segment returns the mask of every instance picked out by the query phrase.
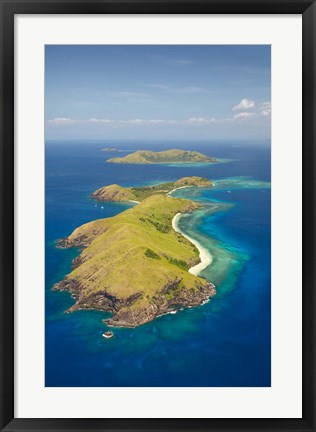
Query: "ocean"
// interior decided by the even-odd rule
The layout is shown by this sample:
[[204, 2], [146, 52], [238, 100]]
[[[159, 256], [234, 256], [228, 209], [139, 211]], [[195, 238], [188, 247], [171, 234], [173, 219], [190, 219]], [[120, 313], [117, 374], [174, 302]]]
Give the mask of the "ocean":
[[[50, 387], [144, 387], [149, 386], [170, 387], [267, 387], [271, 385], [271, 190], [269, 185], [271, 162], [269, 142], [171, 142], [132, 142], [46, 141], [46, 188], [45, 289], [45, 386]], [[214, 262], [200, 274], [215, 284], [217, 293], [210, 301], [201, 306], [162, 316], [147, 324], [133, 329], [114, 328], [115, 337], [106, 340], [101, 335], [108, 329], [102, 320], [110, 314], [98, 311], [77, 311], [71, 314], [64, 313], [74, 302], [69, 293], [52, 291], [52, 286], [70, 272], [72, 260], [80, 253], [77, 249], [64, 250], [56, 248], [56, 240], [67, 236], [77, 227], [92, 220], [113, 216], [136, 204], [96, 203], [88, 196], [99, 187], [114, 183], [124, 186], [134, 186], [172, 181], [182, 177], [193, 175], [209, 178], [217, 183], [214, 189], [187, 188], [176, 191], [174, 195], [198, 200], [206, 205], [202, 210], [180, 218], [179, 228], [210, 251]], [[222, 160], [219, 164], [189, 165], [119, 165], [106, 163], [105, 159], [126, 154], [139, 149], [165, 150], [169, 148], [193, 149]], [[101, 152], [102, 147], [115, 147], [125, 152]], [[213, 211], [215, 203], [219, 211]]]

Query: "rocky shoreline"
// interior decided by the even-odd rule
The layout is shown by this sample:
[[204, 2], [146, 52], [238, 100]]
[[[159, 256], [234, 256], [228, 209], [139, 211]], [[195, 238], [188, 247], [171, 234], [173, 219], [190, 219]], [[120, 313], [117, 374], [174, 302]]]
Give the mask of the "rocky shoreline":
[[58, 248], [80, 248], [80, 254], [72, 261], [72, 271], [61, 281], [55, 284], [53, 290], [70, 291], [75, 302], [65, 313], [69, 313], [79, 310], [98, 310], [112, 313], [113, 315], [104, 321], [108, 326], [121, 327], [136, 327], [149, 322], [161, 315], [176, 311], [184, 307], [192, 307], [201, 305], [216, 293], [214, 285], [205, 279], [190, 273], [190, 268], [200, 262], [199, 251], [194, 244], [173, 229], [172, 220], [177, 213], [190, 212], [202, 206], [192, 201], [160, 195], [154, 195], [144, 200], [138, 205], [111, 218], [101, 219], [87, 223], [78, 228], [68, 237], [57, 241]]
[[149, 322], [160, 316], [180, 309], [184, 307], [193, 307], [201, 305], [216, 294], [215, 286], [211, 283], [205, 281], [205, 285], [201, 286], [199, 293], [187, 293], [181, 292], [180, 295], [167, 300], [169, 293], [177, 288], [181, 281], [175, 281], [175, 283], [165, 287], [160, 295], [155, 296], [153, 300], [148, 306], [141, 308], [129, 308], [138, 299], [141, 294], [135, 294], [124, 300], [112, 296], [105, 291], [82, 298], [81, 293], [82, 288], [76, 280], [65, 279], [54, 285], [53, 290], [60, 291], [69, 291], [76, 302], [64, 313], [71, 313], [80, 310], [98, 310], [113, 313], [109, 318], [102, 321], [109, 326], [118, 327], [128, 327], [133, 328]]

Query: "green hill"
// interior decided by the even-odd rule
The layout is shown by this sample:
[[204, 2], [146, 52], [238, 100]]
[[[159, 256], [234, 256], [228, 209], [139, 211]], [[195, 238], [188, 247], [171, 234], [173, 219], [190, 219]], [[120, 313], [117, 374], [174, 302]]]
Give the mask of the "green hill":
[[176, 309], [182, 306], [196, 306], [215, 294], [214, 286], [204, 279], [191, 274], [187, 270], [199, 262], [199, 254], [194, 245], [172, 229], [172, 219], [178, 212], [189, 212], [201, 206], [189, 200], [171, 198], [161, 195], [156, 195], [145, 199], [142, 203], [111, 218], [93, 221], [78, 228], [67, 238], [59, 241], [59, 247], [82, 247], [81, 255], [76, 259], [74, 270], [53, 288], [60, 290], [69, 290], [76, 301], [69, 312], [79, 309], [97, 309], [112, 312], [112, 317], [107, 321], [110, 326], [135, 327], [150, 321], [162, 314]]
[[136, 198], [131, 188], [124, 188], [118, 185], [114, 184], [104, 187], [101, 188], [94, 192], [91, 196], [98, 201], [124, 202], [132, 200], [136, 200]]
[[188, 151], [176, 149], [169, 150], [157, 152], [151, 151], [140, 150], [121, 158], [111, 158], [106, 161], [112, 163], [131, 164], [150, 164], [173, 163], [212, 163], [218, 161], [215, 159], [207, 156], [201, 153], [194, 151]]
[[157, 194], [168, 194], [174, 189], [193, 186], [202, 187], [208, 187], [213, 186], [213, 182], [206, 178], [192, 176], [182, 178], [174, 182], [170, 182], [151, 186], [140, 187], [124, 188], [118, 185], [111, 185], [103, 187], [95, 191], [91, 196], [98, 201], [124, 202], [125, 201], [142, 201], [150, 196]]
[[102, 151], [109, 152], [121, 152], [121, 150], [116, 149], [118, 148], [110, 147], [106, 147], [102, 149]]

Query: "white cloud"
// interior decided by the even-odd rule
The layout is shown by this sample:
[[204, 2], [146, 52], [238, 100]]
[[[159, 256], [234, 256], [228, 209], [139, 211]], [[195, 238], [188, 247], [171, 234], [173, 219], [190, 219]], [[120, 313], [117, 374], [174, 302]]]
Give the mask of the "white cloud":
[[95, 124], [106, 125], [110, 127], [146, 126], [165, 125], [202, 126], [233, 123], [233, 122], [243, 120], [249, 119], [256, 116], [258, 114], [247, 112], [241, 112], [227, 118], [203, 117], [193, 117], [186, 119], [179, 120], [171, 119], [146, 119], [140, 118], [124, 119], [95, 118], [91, 118], [84, 120], [65, 118], [55, 118], [48, 121], [49, 124], [57, 126], [64, 125], [64, 126], [78, 124]]
[[62, 117], [58, 117], [50, 120], [49, 121], [50, 124], [59, 125], [68, 125], [80, 122], [78, 120], [74, 120], [69, 118]]
[[142, 119], [132, 119], [128, 122], [131, 124], [138, 125], [144, 124], [144, 120]]
[[132, 119], [130, 120], [120, 120], [121, 124], [130, 125], [146, 125], [160, 125], [173, 124], [177, 124], [181, 122], [175, 120], [155, 119]]
[[212, 124], [219, 123], [226, 120], [227, 119], [206, 118], [204, 117], [192, 117], [194, 118], [190, 118], [184, 122], [188, 123], [186, 124], [197, 125], [207, 125]]
[[261, 116], [265, 116], [266, 117], [271, 115], [271, 102], [265, 102], [261, 104], [260, 108], [261, 112], [260, 111]]
[[233, 110], [241, 110], [250, 109], [255, 107], [255, 102], [252, 100], [245, 98], [243, 99], [242, 99], [240, 103], [234, 106], [233, 105]]
[[148, 120], [144, 120], [144, 124], [154, 125], [159, 124], [175, 124], [179, 123], [175, 120], [171, 120], [155, 119], [152, 119]]
[[190, 118], [184, 122], [186, 123], [184, 124], [197, 125], [207, 125], [218, 124], [216, 125], [222, 124], [226, 124], [236, 122], [236, 121], [248, 119], [256, 116], [257, 115], [255, 113], [243, 112], [237, 114], [236, 114], [231, 117], [225, 118], [213, 118], [215, 117], [209, 118], [202, 117]]
[[189, 118], [187, 121], [188, 123], [193, 124], [206, 124], [208, 123], [208, 119], [207, 119], [203, 117], [192, 117], [194, 118]]
[[242, 119], [246, 119], [252, 117], [256, 116], [255, 115], [255, 113], [243, 112], [236, 114], [233, 116], [233, 119], [237, 120]]
[[[264, 102], [260, 103], [256, 103], [255, 101], [245, 98], [240, 101], [241, 102], [233, 107], [234, 112], [235, 111], [242, 111], [241, 113], [234, 115], [233, 119], [234, 118], [237, 119], [253, 117], [255, 115], [259, 116], [268, 117], [271, 115], [271, 102], [269, 101]], [[250, 113], [244, 110], [248, 110], [250, 109], [254, 109], [254, 112]]]
[[116, 121], [110, 119], [104, 118], [105, 119], [100, 118], [102, 119], [95, 118], [91, 118], [86, 122], [91, 123], [99, 123], [108, 124], [112, 124]]

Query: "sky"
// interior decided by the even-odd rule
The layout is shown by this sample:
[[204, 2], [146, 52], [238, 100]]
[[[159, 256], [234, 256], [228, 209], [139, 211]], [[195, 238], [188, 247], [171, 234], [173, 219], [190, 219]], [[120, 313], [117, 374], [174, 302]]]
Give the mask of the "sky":
[[271, 67], [270, 46], [263, 45], [86, 45], [46, 45], [45, 50], [45, 139], [55, 139], [150, 140], [154, 139], [243, 140], [269, 140], [271, 125]]

